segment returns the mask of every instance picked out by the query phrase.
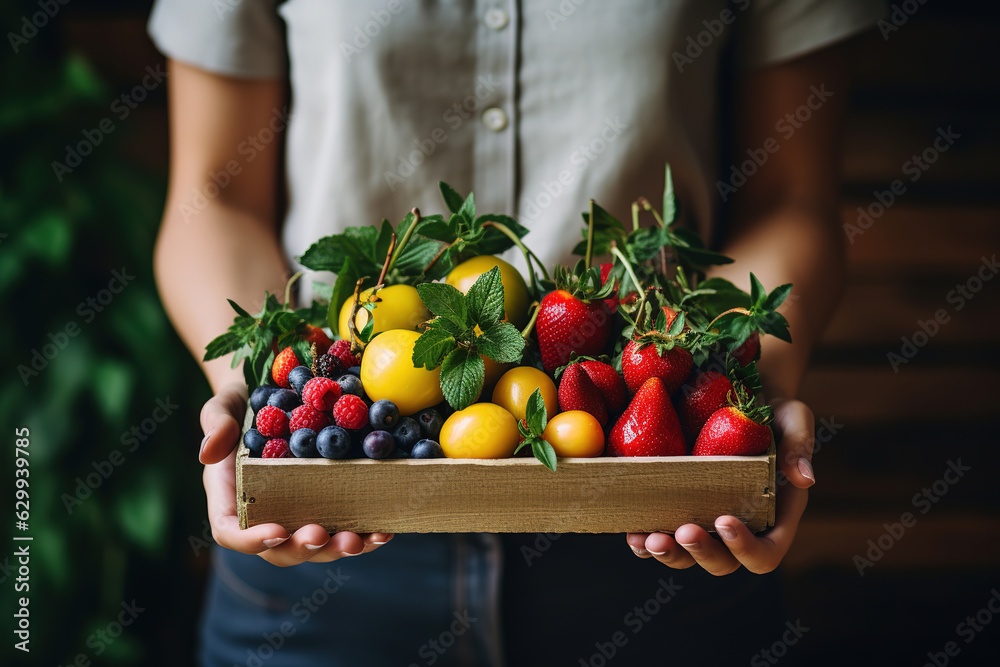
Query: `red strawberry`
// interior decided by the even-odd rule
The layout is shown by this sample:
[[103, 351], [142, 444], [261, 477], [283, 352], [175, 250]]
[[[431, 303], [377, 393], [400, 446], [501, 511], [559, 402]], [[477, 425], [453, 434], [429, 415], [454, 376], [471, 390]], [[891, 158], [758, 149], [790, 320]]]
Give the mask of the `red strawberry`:
[[618, 372], [609, 364], [594, 360], [584, 360], [580, 365], [603, 395], [609, 413], [614, 414], [624, 408], [627, 398], [624, 382]]
[[608, 412], [604, 397], [582, 366], [582, 363], [574, 363], [567, 367], [562, 375], [558, 389], [558, 398], [560, 411], [581, 410], [590, 414], [598, 420], [602, 427], [606, 425], [608, 418]]
[[741, 367], [745, 367], [750, 363], [758, 359], [760, 350], [759, 343], [759, 333], [755, 331], [735, 350], [730, 354], [735, 358]]
[[690, 352], [675, 345], [668, 348], [664, 338], [656, 338], [648, 342], [641, 337], [640, 340], [632, 340], [625, 347], [622, 358], [622, 369], [626, 385], [630, 392], [636, 392], [642, 384], [652, 377], [657, 377], [662, 380], [669, 394], [674, 394], [687, 377], [694, 363]]
[[693, 378], [682, 387], [677, 397], [677, 412], [683, 430], [689, 441], [693, 441], [711, 415], [727, 404], [727, 398], [734, 388], [726, 376], [715, 371], [697, 372]]
[[290, 388], [290, 384], [288, 380], [288, 375], [292, 369], [302, 364], [290, 346], [279, 352], [272, 365], [271, 371], [272, 377], [277, 385], [284, 388]]
[[[601, 285], [606, 284], [611, 271], [613, 267], [613, 263], [602, 263], [600, 266]], [[607, 310], [612, 313], [616, 311], [618, 306], [619, 301], [616, 288], [613, 296], [604, 300]]]
[[316, 356], [324, 354], [329, 350], [333, 342], [321, 328], [306, 323], [306, 334], [301, 336], [305, 340], [309, 343], [317, 346]]
[[605, 349], [611, 330], [612, 316], [603, 300], [584, 301], [565, 290], [556, 290], [543, 297], [539, 310], [536, 327], [543, 368], [550, 373], [568, 362], [572, 352], [582, 355], [598, 355]]
[[708, 455], [758, 455], [768, 451], [771, 439], [771, 430], [766, 424], [767, 416], [758, 423], [738, 407], [728, 406], [718, 410], [710, 416], [697, 438], [692, 454], [697, 456]]
[[663, 382], [657, 377], [651, 377], [639, 388], [628, 407], [615, 424], [608, 438], [608, 454], [618, 456], [677, 456], [684, 455], [686, 451], [683, 434], [677, 417]]

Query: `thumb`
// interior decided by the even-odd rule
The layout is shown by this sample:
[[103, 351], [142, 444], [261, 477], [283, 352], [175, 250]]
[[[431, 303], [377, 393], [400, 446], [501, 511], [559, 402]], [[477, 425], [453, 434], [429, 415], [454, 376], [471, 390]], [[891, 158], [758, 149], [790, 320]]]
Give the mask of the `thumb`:
[[803, 402], [796, 400], [781, 400], [774, 404], [774, 417], [775, 435], [779, 438], [777, 448], [778, 463], [782, 472], [796, 488], [810, 488], [816, 481], [811, 461], [815, 440], [815, 420], [812, 410]]

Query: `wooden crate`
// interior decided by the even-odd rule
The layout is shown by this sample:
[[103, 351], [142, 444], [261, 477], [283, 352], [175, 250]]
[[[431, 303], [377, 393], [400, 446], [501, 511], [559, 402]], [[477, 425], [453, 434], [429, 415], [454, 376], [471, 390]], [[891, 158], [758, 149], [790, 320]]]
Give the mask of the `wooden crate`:
[[317, 522], [331, 532], [345, 530], [357, 532], [422, 533], [492, 532], [605, 533], [671, 531], [688, 522], [713, 530], [716, 517], [729, 513], [740, 518], [756, 533], [774, 524], [775, 500], [775, 445], [764, 455], [752, 457], [721, 456], [561, 458], [554, 473], [533, 458], [482, 460], [465, 459], [393, 460], [261, 459], [251, 457], [241, 440], [237, 461], [237, 502], [241, 528], [273, 522], [292, 530]]

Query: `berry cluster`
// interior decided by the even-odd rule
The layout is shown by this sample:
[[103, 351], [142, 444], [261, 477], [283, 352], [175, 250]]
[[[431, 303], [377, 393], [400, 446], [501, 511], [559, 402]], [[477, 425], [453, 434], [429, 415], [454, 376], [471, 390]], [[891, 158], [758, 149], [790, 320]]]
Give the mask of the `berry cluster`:
[[262, 385], [252, 392], [249, 403], [254, 415], [253, 427], [244, 434], [243, 441], [252, 457], [273, 458], [297, 457], [338, 459], [368, 457], [374, 459], [401, 458], [437, 458], [445, 456], [437, 440], [443, 421], [442, 413], [434, 407], [424, 410], [411, 417], [401, 417], [398, 407], [387, 399], [369, 402], [360, 379], [359, 360], [352, 354], [346, 341], [335, 341], [328, 352], [316, 358], [313, 368], [303, 365], [290, 347], [278, 353], [272, 368], [273, 384]]

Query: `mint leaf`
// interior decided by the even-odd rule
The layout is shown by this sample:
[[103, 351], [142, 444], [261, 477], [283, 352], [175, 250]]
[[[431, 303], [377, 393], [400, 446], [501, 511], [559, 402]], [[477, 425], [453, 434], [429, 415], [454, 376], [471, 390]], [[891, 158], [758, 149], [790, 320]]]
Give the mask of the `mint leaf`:
[[547, 410], [540, 389], [536, 388], [529, 397], [526, 406], [526, 419], [529, 428], [532, 434], [540, 436], [544, 431], [547, 425]]
[[445, 357], [456, 347], [456, 340], [453, 334], [443, 327], [436, 327], [433, 322], [421, 335], [415, 343], [411, 359], [414, 366], [418, 368], [422, 367], [431, 370], [440, 366]]
[[442, 363], [440, 378], [442, 391], [445, 398], [452, 407], [457, 410], [462, 410], [477, 400], [482, 390], [485, 376], [484, 364], [480, 354], [474, 350], [461, 348], [451, 351]]
[[315, 271], [337, 271], [347, 257], [338, 241], [340, 235], [324, 237], [312, 244], [298, 260], [305, 267]]
[[468, 313], [464, 295], [459, 290], [452, 286], [444, 283], [420, 283], [416, 288], [421, 299], [427, 308], [434, 314], [452, 321], [459, 325], [464, 326], [468, 324]]
[[494, 267], [489, 271], [480, 275], [469, 290], [466, 299], [468, 306], [468, 313], [472, 321], [478, 324], [483, 328], [487, 325], [500, 321], [504, 316], [504, 290], [499, 267]]
[[536, 438], [531, 441], [532, 451], [535, 457], [540, 461], [549, 469], [554, 472], [557, 466], [557, 457], [555, 452], [551, 445], [543, 439]]
[[446, 205], [451, 213], [458, 213], [463, 205], [463, 198], [449, 185], [443, 181], [439, 183], [439, 188]]
[[767, 296], [767, 292], [757, 277], [752, 272], [750, 273], [751, 285], [750, 299], [754, 308], [760, 308]]
[[766, 298], [762, 306], [763, 310], [773, 311], [777, 309], [786, 299], [789, 295], [792, 289], [792, 284], [788, 283], [775, 288]]
[[476, 209], [474, 199], [474, 194], [470, 192], [470, 193], [463, 203], [459, 210], [457, 211], [457, 215], [465, 220], [467, 224], [471, 224], [475, 218]]
[[227, 299], [227, 301], [234, 310], [240, 316], [244, 318], [252, 318], [252, 316], [235, 302], [231, 299]]
[[[672, 323], [669, 329], [666, 333], [671, 336], [677, 336], [682, 333], [685, 325], [685, 312], [679, 312]], [[663, 313], [661, 308], [661, 313]]]
[[500, 363], [517, 363], [521, 361], [525, 345], [525, 341], [520, 332], [513, 325], [503, 322], [495, 322], [483, 330], [482, 334], [475, 339], [475, 347], [482, 354]]

